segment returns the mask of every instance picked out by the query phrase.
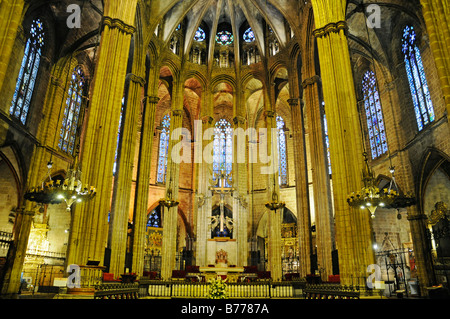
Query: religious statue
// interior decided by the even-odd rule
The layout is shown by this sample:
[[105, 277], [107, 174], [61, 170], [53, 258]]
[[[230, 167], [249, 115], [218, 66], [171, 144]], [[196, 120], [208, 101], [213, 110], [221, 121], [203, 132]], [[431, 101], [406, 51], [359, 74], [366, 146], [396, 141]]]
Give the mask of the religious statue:
[[227, 260], [228, 254], [222, 249], [216, 252], [216, 264], [227, 264]]

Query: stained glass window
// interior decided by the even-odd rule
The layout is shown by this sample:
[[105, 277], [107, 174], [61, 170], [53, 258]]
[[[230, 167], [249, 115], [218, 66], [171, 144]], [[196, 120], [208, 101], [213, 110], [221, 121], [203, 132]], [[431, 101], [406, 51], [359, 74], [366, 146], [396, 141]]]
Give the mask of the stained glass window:
[[206, 37], [206, 35], [203, 29], [199, 28], [198, 28], [194, 36], [194, 40], [200, 42], [204, 41]]
[[406, 71], [410, 87], [419, 131], [420, 131], [428, 124], [435, 120], [435, 115], [428, 86], [420, 51], [416, 43], [417, 37], [415, 30], [411, 25], [404, 28], [402, 43], [402, 51], [404, 55]]
[[[330, 176], [332, 173], [331, 164], [330, 147], [330, 143], [328, 133], [328, 128], [326, 115], [324, 114], [323, 118], [324, 124], [325, 143], [326, 149], [327, 151], [327, 155], [328, 169]], [[325, 104], [323, 103], [322, 103], [323, 105]]]
[[277, 140], [278, 148], [279, 178], [279, 186], [283, 186], [287, 185], [287, 161], [286, 146], [285, 123], [281, 116], [277, 116], [276, 120], [277, 126]]
[[41, 55], [41, 51], [44, 44], [44, 30], [43, 25], [40, 19], [35, 19], [31, 25], [29, 37], [26, 43], [24, 54], [16, 84], [16, 86], [10, 108], [10, 114], [14, 117], [20, 120], [22, 124], [25, 124], [27, 117], [32, 96], [39, 67]]
[[[221, 119], [215, 124], [214, 133], [213, 156], [213, 172], [216, 174], [220, 174], [223, 170], [226, 174], [230, 174], [232, 170], [233, 152], [233, 133], [231, 125], [226, 119]], [[228, 182], [225, 186], [229, 187]]]
[[68, 91], [67, 90], [66, 106], [64, 112], [62, 124], [60, 132], [59, 148], [65, 152], [73, 154], [75, 143], [78, 123], [82, 101], [82, 97], [85, 81], [83, 72], [80, 66], [76, 66], [71, 76]]
[[367, 71], [364, 76], [362, 83], [367, 124], [371, 149], [372, 157], [374, 159], [380, 156], [388, 151], [383, 116], [379, 94], [377, 86], [377, 81], [373, 71]]
[[233, 43], [234, 37], [229, 31], [221, 31], [216, 34], [216, 42], [222, 45], [229, 45]]
[[116, 170], [117, 163], [117, 159], [119, 148], [119, 143], [120, 139], [122, 122], [123, 114], [123, 110], [125, 99], [123, 96], [122, 101], [122, 105], [120, 114], [118, 130], [116, 144], [115, 159], [113, 169], [113, 175], [115, 174]]
[[152, 227], [161, 228], [162, 226], [161, 219], [161, 215], [160, 210], [161, 212], [160, 206], [158, 206], [153, 210], [151, 211], [148, 217], [147, 223], [147, 227]]
[[255, 39], [254, 33], [252, 29], [250, 28], [249, 28], [244, 32], [243, 39], [244, 41], [248, 43], [250, 43], [254, 41]]
[[169, 113], [163, 117], [161, 127], [162, 125], [162, 129], [160, 134], [159, 149], [158, 167], [157, 174], [157, 183], [165, 183], [166, 179], [167, 164], [170, 132], [170, 123], [171, 119]]

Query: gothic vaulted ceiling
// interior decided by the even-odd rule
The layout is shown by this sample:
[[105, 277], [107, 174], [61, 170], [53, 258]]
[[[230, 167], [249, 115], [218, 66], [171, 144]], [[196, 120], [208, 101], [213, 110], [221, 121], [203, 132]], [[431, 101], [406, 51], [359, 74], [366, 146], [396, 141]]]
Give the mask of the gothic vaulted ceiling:
[[174, 32], [180, 24], [184, 24], [185, 33], [184, 52], [189, 52], [192, 45], [195, 34], [199, 27], [205, 28], [208, 47], [213, 47], [217, 32], [225, 28], [232, 33], [235, 39], [243, 39], [238, 35], [242, 34], [242, 28], [251, 28], [255, 36], [255, 40], [262, 54], [265, 52], [265, 36], [266, 24], [274, 32], [281, 47], [287, 44], [290, 30], [285, 26], [289, 25], [291, 30], [295, 30], [299, 21], [300, 8], [305, 5], [304, 1], [292, 0], [177, 0], [173, 1], [161, 0], [151, 2], [152, 12], [159, 12], [158, 18], [161, 19], [162, 33], [162, 38], [165, 42], [169, 42]]

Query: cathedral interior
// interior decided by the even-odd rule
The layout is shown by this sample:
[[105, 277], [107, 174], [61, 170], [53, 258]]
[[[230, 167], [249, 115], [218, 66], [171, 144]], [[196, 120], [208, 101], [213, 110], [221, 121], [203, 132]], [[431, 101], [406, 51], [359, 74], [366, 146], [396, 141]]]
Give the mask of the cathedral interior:
[[449, 212], [450, 196], [450, 4], [445, 0], [127, 0], [0, 0], [0, 298], [110, 298], [205, 297], [208, 284], [217, 278], [225, 279], [232, 297], [266, 297], [263, 287], [281, 298], [449, 298], [450, 252]]

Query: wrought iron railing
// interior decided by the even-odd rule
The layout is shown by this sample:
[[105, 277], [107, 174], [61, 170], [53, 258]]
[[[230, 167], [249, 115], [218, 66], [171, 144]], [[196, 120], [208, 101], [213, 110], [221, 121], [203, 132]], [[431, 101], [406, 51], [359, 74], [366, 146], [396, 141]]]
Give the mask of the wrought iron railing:
[[358, 286], [344, 286], [337, 284], [319, 284], [317, 285], [307, 285], [304, 290], [304, 297], [307, 299], [360, 299], [361, 292]]
[[139, 292], [140, 291], [138, 283], [113, 283], [105, 284], [106, 283], [99, 285], [95, 286], [94, 299], [139, 299]]

